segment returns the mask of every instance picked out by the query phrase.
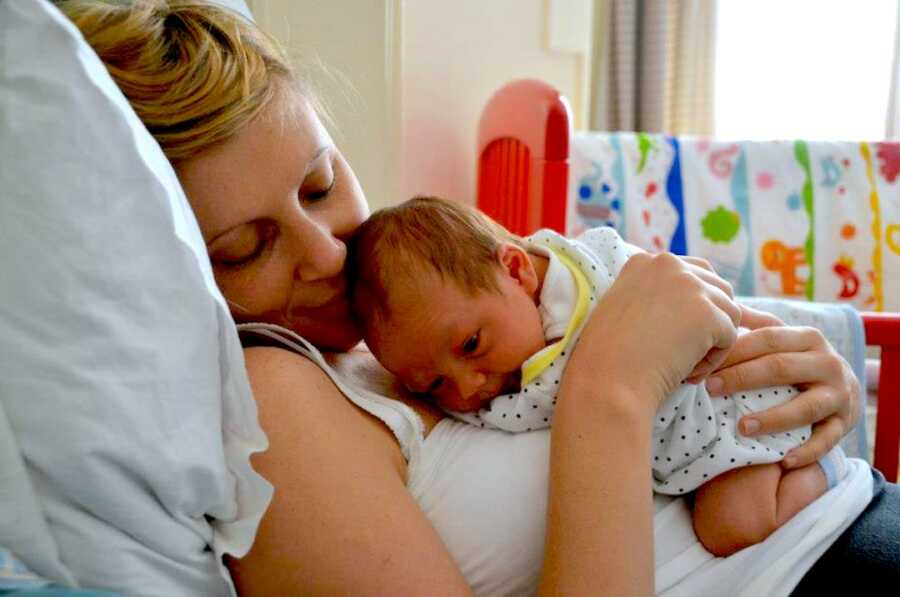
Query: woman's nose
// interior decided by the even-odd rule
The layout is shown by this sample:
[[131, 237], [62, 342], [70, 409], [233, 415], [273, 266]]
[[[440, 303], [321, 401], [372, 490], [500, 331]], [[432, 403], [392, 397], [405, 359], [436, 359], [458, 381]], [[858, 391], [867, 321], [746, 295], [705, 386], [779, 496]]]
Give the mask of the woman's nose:
[[313, 221], [307, 221], [298, 231], [295, 243], [297, 252], [300, 257], [297, 261], [295, 269], [295, 278], [304, 282], [308, 282], [335, 277], [343, 271], [347, 252], [345, 242], [335, 237], [331, 230]]

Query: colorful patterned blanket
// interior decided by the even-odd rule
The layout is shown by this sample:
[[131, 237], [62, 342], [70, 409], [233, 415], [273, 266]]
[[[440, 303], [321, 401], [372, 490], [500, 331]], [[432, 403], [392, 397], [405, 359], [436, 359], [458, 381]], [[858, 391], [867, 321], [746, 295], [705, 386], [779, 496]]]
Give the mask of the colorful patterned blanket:
[[900, 142], [869, 143], [784, 141], [758, 142], [727, 142], [707, 139], [630, 133], [580, 133], [575, 136], [572, 150], [567, 234], [577, 234], [586, 227], [611, 224], [630, 242], [649, 250], [701, 256], [712, 262], [719, 273], [731, 281], [738, 294], [849, 303], [862, 310], [900, 310]]

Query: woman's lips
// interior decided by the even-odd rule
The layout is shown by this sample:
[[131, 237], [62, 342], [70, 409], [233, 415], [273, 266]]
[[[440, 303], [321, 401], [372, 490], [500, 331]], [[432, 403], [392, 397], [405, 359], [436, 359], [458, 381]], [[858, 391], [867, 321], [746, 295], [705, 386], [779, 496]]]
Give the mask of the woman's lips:
[[344, 276], [309, 284], [297, 289], [289, 305], [290, 310], [296, 309], [301, 310], [316, 309], [328, 306], [336, 302], [347, 302], [347, 284]]
[[339, 294], [313, 305], [306, 305], [291, 307], [286, 315], [286, 319], [297, 319], [301, 318], [309, 320], [322, 319], [333, 319], [341, 317], [345, 317], [349, 318], [350, 310], [350, 304], [345, 295]]

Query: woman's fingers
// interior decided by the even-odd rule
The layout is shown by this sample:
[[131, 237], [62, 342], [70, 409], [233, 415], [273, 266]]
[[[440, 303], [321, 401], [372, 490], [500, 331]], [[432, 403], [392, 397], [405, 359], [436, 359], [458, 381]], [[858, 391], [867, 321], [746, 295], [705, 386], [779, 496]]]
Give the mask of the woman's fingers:
[[709, 299], [715, 305], [714, 316], [718, 324], [718, 330], [715, 337], [714, 344], [702, 359], [695, 366], [685, 381], [689, 383], [700, 383], [711, 373], [719, 369], [727, 357], [738, 337], [737, 328], [741, 313], [739, 307], [723, 293], [717, 289], [711, 289]]
[[731, 299], [735, 297], [733, 287], [730, 283], [719, 276], [713, 271], [707, 269], [690, 263], [687, 270], [708, 284], [717, 287]]
[[755, 330], [760, 328], [774, 326], [784, 326], [784, 322], [772, 314], [754, 309], [745, 305], [741, 305], [742, 315], [742, 319], [740, 325], [751, 330]]
[[813, 426], [813, 435], [807, 442], [789, 451], [782, 462], [782, 466], [787, 469], [793, 469], [808, 465], [819, 460], [840, 442], [847, 430], [842, 419], [837, 416], [832, 416]]
[[714, 307], [712, 321], [716, 322], [712, 346], [707, 353], [695, 366], [686, 380], [691, 383], [699, 383], [710, 373], [719, 368], [736, 340], [738, 327], [743, 316], [742, 308], [734, 301], [734, 291], [732, 285], [715, 273], [710, 263], [704, 259], [693, 257], [679, 257], [683, 268], [702, 283], [706, 297]]
[[805, 384], [821, 380], [823, 376], [821, 355], [804, 352], [786, 352], [759, 356], [751, 360], [728, 366], [726, 362], [732, 358], [729, 354], [724, 367], [716, 371], [707, 381], [707, 389], [712, 396], [732, 394], [736, 392], [777, 385]]
[[[775, 326], [756, 329], [741, 336], [722, 364], [722, 370], [715, 375], [723, 380], [722, 388], [713, 392], [719, 395], [762, 386], [746, 384], [762, 382], [763, 386], [771, 385], [775, 383], [799, 383], [819, 378], [805, 379], [798, 377], [798, 372], [789, 368], [792, 363], [785, 361], [787, 355], [804, 353], [827, 348], [827, 343], [820, 331], [814, 328], [800, 327]], [[790, 375], [791, 379], [766, 379], [765, 375], [779, 375], [785, 378]], [[820, 354], [813, 358], [821, 358]]]
[[[786, 327], [776, 318], [743, 306], [741, 325], [753, 329], [739, 338], [719, 369], [708, 376], [706, 387], [711, 395], [722, 395], [776, 385], [794, 385], [804, 390], [787, 403], [743, 417], [739, 422], [739, 432], [748, 436], [781, 432], [812, 424], [812, 435], [805, 443], [790, 451], [782, 463], [785, 468], [797, 468], [815, 462], [833, 448], [856, 423], [861, 392], [857, 381], [846, 362], [832, 348], [819, 330], [808, 327]], [[706, 371], [704, 362], [691, 375], [701, 377]]]
[[743, 435], [750, 436], [783, 432], [810, 424], [810, 421], [820, 421], [832, 413], [836, 413], [841, 407], [841, 398], [828, 386], [818, 385], [811, 389], [799, 392], [793, 399], [778, 406], [742, 417], [739, 422], [739, 430]]
[[705, 270], [709, 272], [715, 273], [715, 269], [709, 261], [705, 259], [700, 257], [690, 256], [679, 256], [683, 261], [693, 266], [698, 267]]
[[709, 282], [701, 278], [699, 283], [706, 285], [704, 293], [709, 302], [715, 307], [715, 312], [725, 317], [725, 320], [719, 320], [720, 325], [726, 325], [730, 328], [729, 333], [729, 342], [727, 346], [716, 342], [716, 347], [729, 348], [733, 345], [742, 314], [740, 307], [728, 294], [717, 285]]
[[713, 348], [704, 358], [701, 362], [697, 364], [685, 381], [692, 384], [700, 384], [709, 375], [717, 369], [718, 369], [722, 361], [726, 358], [729, 351], [729, 349]]

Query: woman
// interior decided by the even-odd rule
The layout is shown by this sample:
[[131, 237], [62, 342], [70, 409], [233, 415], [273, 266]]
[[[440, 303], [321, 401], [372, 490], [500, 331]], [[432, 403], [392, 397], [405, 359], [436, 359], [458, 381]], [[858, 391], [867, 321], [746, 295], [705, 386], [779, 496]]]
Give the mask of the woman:
[[[657, 404], [701, 362], [698, 379], [723, 366], [707, 384], [719, 394], [771, 384], [799, 384], [805, 390], [793, 403], [742, 422], [744, 432], [766, 433], [816, 422], [814, 437], [787, 457], [786, 466], [801, 467], [828, 451], [854, 425], [860, 391], [847, 365], [814, 330], [777, 327], [774, 318], [735, 305], [730, 287], [697, 261], [647, 255], [631, 260], [590, 320], [564, 377], [553, 430], [513, 445], [503, 436], [485, 435], [500, 456], [526, 453], [549, 459], [550, 478], [535, 479], [537, 510], [547, 514], [527, 537], [513, 534], [504, 553], [491, 553], [480, 545], [499, 533], [456, 535], [449, 520], [464, 515], [427, 490], [423, 463], [440, 439], [444, 457], [462, 455], [466, 446], [452, 441], [457, 429], [436, 410], [398, 391], [363, 351], [332, 359], [340, 369], [397, 399], [380, 401], [347, 384], [348, 377], [331, 377], [314, 361], [284, 348], [261, 346], [246, 349], [246, 363], [270, 446], [253, 464], [277, 489], [249, 556], [230, 565], [241, 594], [469, 594], [474, 584], [480, 591], [509, 590], [509, 585], [491, 588], [492, 561], [515, 559], [512, 548], [521, 544], [531, 559], [512, 571], [524, 579], [521, 591], [570, 594], [647, 594], [654, 590], [653, 509], [648, 471], [650, 429]], [[365, 200], [354, 175], [317, 117], [310, 97], [277, 51], [249, 24], [215, 8], [183, 2], [140, 2], [132, 9], [91, 0], [61, 3], [95, 49], [176, 168], [204, 234], [218, 283], [237, 321], [265, 321], [291, 329], [324, 350], [346, 353], [360, 337], [348, 314], [343, 273], [346, 240], [367, 215]], [[502, 483], [486, 484], [482, 501], [502, 506]], [[600, 374], [608, 388], [599, 396], [588, 381]], [[736, 322], [759, 330], [735, 340]], [[637, 306], [627, 299], [637, 293], [648, 298]], [[510, 531], [515, 518], [496, 513]], [[586, 467], [604, 474], [581, 475]]]

